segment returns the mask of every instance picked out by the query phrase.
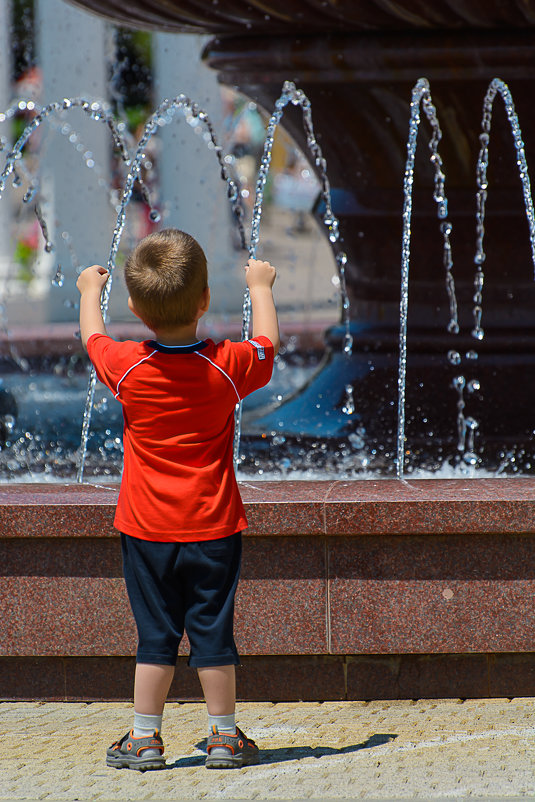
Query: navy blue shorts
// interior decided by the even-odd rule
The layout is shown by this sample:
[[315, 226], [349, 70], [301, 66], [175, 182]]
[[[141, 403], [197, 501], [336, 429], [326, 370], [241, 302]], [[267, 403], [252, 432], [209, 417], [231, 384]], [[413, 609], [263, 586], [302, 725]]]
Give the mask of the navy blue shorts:
[[241, 558], [241, 531], [230, 536], [214, 540], [181, 543], [148, 541], [121, 534], [124, 575], [128, 594], [138, 631], [137, 663], [176, 665], [178, 646], [186, 629], [191, 646], [189, 664], [194, 667], [203, 667], [240, 664], [233, 636], [234, 599], [239, 577]]

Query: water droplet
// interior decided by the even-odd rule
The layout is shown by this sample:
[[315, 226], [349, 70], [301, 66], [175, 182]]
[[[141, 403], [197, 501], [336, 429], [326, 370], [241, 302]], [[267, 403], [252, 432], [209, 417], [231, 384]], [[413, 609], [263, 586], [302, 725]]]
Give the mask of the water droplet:
[[54, 276], [51, 281], [52, 285], [59, 288], [63, 287], [65, 278], [64, 274], [62, 270], [61, 265], [58, 264], [56, 272]]
[[451, 364], [456, 365], [460, 364], [461, 360], [461, 356], [458, 352], [454, 350], [450, 350], [449, 352], [448, 350], [447, 356], [448, 360]]
[[149, 214], [149, 219], [153, 222], [160, 222], [161, 218], [161, 213], [157, 210], [152, 208]]
[[37, 192], [37, 188], [34, 186], [30, 186], [30, 187], [26, 192], [23, 197], [23, 203], [30, 203], [34, 198]]
[[472, 467], [474, 467], [478, 464], [479, 460], [476, 454], [472, 452], [468, 451], [464, 453], [462, 458], [464, 463]]
[[346, 399], [342, 410], [346, 415], [352, 415], [355, 411], [355, 407], [353, 395], [353, 387], [350, 383], [345, 386]]

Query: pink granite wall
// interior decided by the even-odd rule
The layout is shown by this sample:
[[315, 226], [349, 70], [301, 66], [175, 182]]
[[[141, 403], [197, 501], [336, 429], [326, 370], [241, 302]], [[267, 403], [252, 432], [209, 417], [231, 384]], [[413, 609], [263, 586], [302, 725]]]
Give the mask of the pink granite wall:
[[[432, 696], [535, 695], [535, 479], [469, 481], [379, 482], [248, 483], [241, 486], [251, 527], [245, 539], [242, 574], [236, 605], [236, 638], [244, 664], [238, 676], [241, 698], [404, 698]], [[117, 487], [17, 485], [0, 489], [0, 698], [129, 698], [136, 631], [122, 582], [120, 548], [112, 523]], [[173, 694], [178, 698], [199, 698], [200, 690], [193, 670], [178, 671]]]

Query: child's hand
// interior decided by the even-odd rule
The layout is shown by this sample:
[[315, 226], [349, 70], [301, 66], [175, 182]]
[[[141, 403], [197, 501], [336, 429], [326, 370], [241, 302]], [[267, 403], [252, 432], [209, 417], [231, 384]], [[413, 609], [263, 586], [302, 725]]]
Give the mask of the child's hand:
[[271, 290], [276, 277], [276, 269], [268, 262], [250, 258], [245, 268], [246, 278], [247, 284], [250, 290], [259, 287], [265, 287]]
[[84, 269], [77, 279], [76, 286], [81, 294], [88, 290], [95, 290], [100, 295], [109, 277], [109, 273], [107, 269], [99, 265], [94, 265]]

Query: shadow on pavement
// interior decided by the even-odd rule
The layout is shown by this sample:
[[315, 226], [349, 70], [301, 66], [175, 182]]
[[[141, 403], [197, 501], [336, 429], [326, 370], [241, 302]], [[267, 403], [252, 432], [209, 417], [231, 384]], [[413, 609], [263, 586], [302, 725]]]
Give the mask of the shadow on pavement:
[[[306, 746], [286, 747], [260, 750], [260, 764], [264, 765], [313, 758], [319, 759], [327, 756], [344, 755], [383, 745], [397, 738], [397, 734], [389, 734], [377, 733], [361, 743], [340, 748], [328, 747], [312, 747]], [[170, 769], [199, 766], [204, 765], [205, 754], [177, 758], [173, 763], [166, 764], [166, 768]], [[206, 738], [195, 745], [199, 749], [205, 752], [206, 744]]]
[[298, 747], [291, 747], [261, 750], [260, 755], [260, 764], [267, 764], [298, 760], [312, 757], [318, 759], [328, 756], [341, 755], [345, 755], [386, 744], [398, 737], [396, 734], [385, 734], [379, 733], [373, 735], [364, 742], [339, 748], [318, 746], [320, 747], [310, 747], [306, 746]]

